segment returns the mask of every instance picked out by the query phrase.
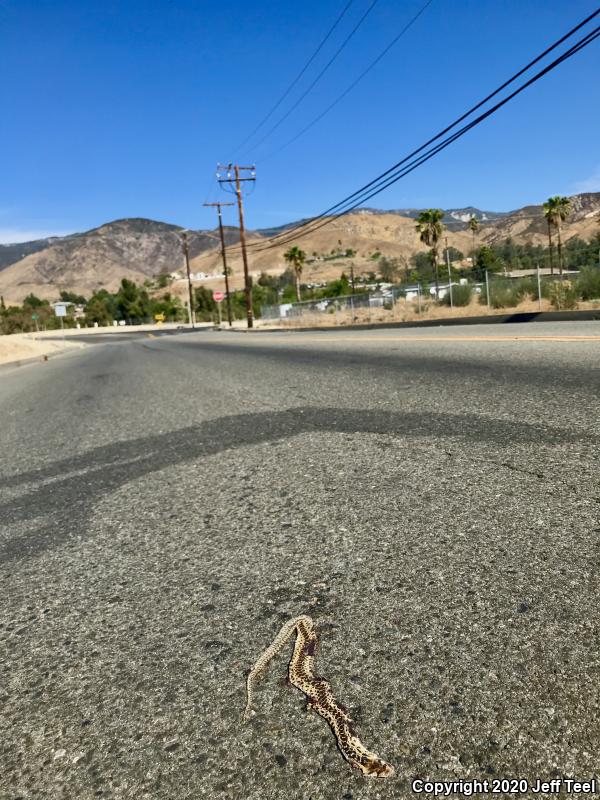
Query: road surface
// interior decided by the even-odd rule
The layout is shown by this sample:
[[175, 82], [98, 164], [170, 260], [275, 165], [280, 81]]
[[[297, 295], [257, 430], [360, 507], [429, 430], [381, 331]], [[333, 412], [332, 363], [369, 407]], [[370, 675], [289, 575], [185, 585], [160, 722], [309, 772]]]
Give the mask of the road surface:
[[[345, 800], [413, 797], [411, 780], [590, 779], [600, 774], [600, 536], [598, 471], [600, 322], [400, 330], [252, 334], [208, 331], [163, 337], [143, 335], [104, 340], [49, 362], [0, 372], [0, 523], [0, 798], [88, 798]], [[304, 711], [304, 697], [285, 683], [288, 651], [276, 658], [256, 689], [255, 716], [243, 725], [244, 673], [271, 641], [284, 621], [308, 613], [319, 626], [321, 644], [316, 665], [354, 717], [362, 742], [396, 767], [393, 779], [365, 779], [344, 762], [323, 719]]]

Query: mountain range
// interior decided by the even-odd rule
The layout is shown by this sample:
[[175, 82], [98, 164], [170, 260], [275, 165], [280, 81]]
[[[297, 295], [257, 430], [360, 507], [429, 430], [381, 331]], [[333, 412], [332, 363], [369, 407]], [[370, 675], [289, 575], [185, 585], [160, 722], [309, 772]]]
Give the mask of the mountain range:
[[[87, 232], [16, 244], [0, 245], [0, 293], [7, 303], [19, 303], [30, 291], [43, 298], [55, 299], [63, 288], [88, 296], [100, 288], [115, 289], [123, 277], [141, 282], [162, 272], [183, 272], [182, 233], [184, 229], [176, 225], [140, 218], [115, 220]], [[314, 259], [309, 271], [313, 280], [329, 279], [340, 271], [340, 263], [324, 258], [337, 249], [352, 249], [357, 270], [373, 264], [370, 259], [375, 250], [390, 256], [408, 257], [425, 248], [419, 241], [414, 222], [420, 209], [383, 210], [370, 208], [361, 208], [300, 239], [296, 242]], [[547, 244], [547, 229], [542, 205], [532, 205], [510, 212], [490, 212], [471, 207], [445, 210], [448, 244], [468, 254], [473, 246], [473, 239], [467, 222], [473, 215], [480, 221], [477, 244], [501, 241], [509, 237], [518, 243]], [[600, 193], [586, 193], [572, 196], [572, 214], [564, 226], [564, 240], [576, 236], [587, 239], [599, 230]], [[295, 222], [276, 228], [259, 229], [248, 233], [250, 270], [256, 275], [262, 271], [277, 273], [285, 268], [283, 253], [295, 241], [265, 250], [255, 250], [254, 244], [264, 238], [287, 230], [299, 223]], [[218, 273], [222, 270], [218, 231], [187, 231], [192, 272]], [[241, 285], [243, 271], [238, 247], [229, 256], [234, 289]], [[227, 246], [239, 243], [239, 230], [229, 225], [224, 229]], [[213, 281], [210, 288], [221, 288]]]

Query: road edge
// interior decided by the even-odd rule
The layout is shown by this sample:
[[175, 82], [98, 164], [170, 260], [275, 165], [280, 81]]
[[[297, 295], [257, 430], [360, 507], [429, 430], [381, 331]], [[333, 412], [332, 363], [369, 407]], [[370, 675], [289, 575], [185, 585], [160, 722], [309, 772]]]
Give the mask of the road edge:
[[231, 332], [260, 333], [279, 332], [324, 332], [344, 330], [363, 330], [431, 327], [494, 324], [529, 323], [559, 321], [593, 321], [600, 320], [600, 309], [579, 311], [523, 312], [508, 314], [446, 318], [405, 322], [385, 322], [361, 324], [299, 327], [289, 327], [285, 326], [264, 328], [231, 328], [223, 326], [219, 329]]

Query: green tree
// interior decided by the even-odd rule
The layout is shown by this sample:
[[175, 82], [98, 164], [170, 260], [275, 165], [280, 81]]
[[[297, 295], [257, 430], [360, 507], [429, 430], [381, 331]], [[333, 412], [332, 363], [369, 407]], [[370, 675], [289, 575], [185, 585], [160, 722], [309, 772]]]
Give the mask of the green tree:
[[117, 315], [129, 323], [142, 323], [150, 316], [150, 305], [148, 293], [145, 289], [140, 289], [134, 282], [124, 278], [116, 295], [116, 301]]
[[76, 305], [85, 305], [87, 301], [83, 295], [79, 295], [73, 292], [69, 291], [61, 290], [59, 296], [62, 301]]
[[438, 266], [439, 256], [439, 243], [442, 237], [445, 227], [442, 222], [444, 212], [440, 209], [428, 209], [420, 213], [415, 222], [416, 230], [419, 234], [420, 241], [431, 249], [432, 260], [435, 274], [435, 285], [436, 299], [439, 299], [439, 270]]
[[48, 306], [48, 301], [41, 299], [31, 292], [30, 294], [26, 296], [23, 302], [23, 306], [26, 306], [30, 308], [38, 308], [44, 305]]
[[113, 319], [106, 301], [102, 296], [94, 295], [86, 305], [85, 314], [85, 320], [87, 324], [93, 323], [97, 323], [102, 326], [110, 325]]
[[306, 258], [306, 253], [296, 246], [293, 246], [284, 253], [284, 257], [286, 261], [291, 267], [293, 269], [296, 289], [296, 297], [298, 302], [301, 302], [300, 279]]
[[428, 280], [433, 277], [434, 272], [433, 267], [431, 253], [429, 252], [417, 252], [411, 258], [411, 263], [415, 268], [414, 272], [417, 274], [416, 281], [424, 280]]
[[[194, 299], [195, 311], [197, 319], [204, 321], [209, 321], [213, 319], [213, 316], [217, 309], [216, 304], [213, 298], [212, 292], [204, 286], [198, 286], [194, 292]], [[239, 295], [244, 293], [235, 293]]]
[[171, 278], [170, 274], [165, 272], [160, 272], [156, 278], [156, 283], [157, 287], [162, 289], [167, 287], [171, 284], [173, 279]]
[[185, 319], [185, 312], [178, 297], [173, 296], [169, 293], [166, 293], [160, 297], [154, 298], [150, 301], [150, 312], [153, 318], [157, 314], [163, 314], [166, 321], [179, 321]]
[[551, 228], [555, 228], [557, 232], [558, 248], [559, 272], [561, 279], [563, 278], [563, 260], [561, 230], [562, 223], [570, 216], [572, 209], [570, 198], [563, 196], [552, 196], [543, 204], [544, 212], [548, 226], [551, 254], [552, 273], [553, 272], [552, 253]]
[[257, 282], [258, 286], [263, 290], [261, 297], [263, 297], [263, 304], [276, 304], [278, 299], [279, 280], [279, 276], [270, 275], [265, 272], [262, 272]]
[[492, 247], [483, 245], [475, 252], [475, 263], [474, 274], [477, 280], [481, 281], [485, 279], [485, 272], [499, 272], [502, 268], [503, 264], [498, 255]]
[[460, 261], [465, 258], [464, 253], [454, 246], [450, 245], [447, 249], [449, 256], [451, 261]]
[[385, 256], [378, 260], [379, 273], [383, 281], [392, 283], [398, 279], [400, 273], [401, 267], [400, 259], [396, 258], [390, 258]]

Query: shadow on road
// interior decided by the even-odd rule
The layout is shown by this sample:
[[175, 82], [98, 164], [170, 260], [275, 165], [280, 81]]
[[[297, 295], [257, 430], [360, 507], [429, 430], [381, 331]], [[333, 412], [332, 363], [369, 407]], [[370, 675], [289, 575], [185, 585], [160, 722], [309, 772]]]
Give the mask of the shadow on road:
[[584, 439], [591, 444], [599, 440], [587, 433], [537, 426], [513, 420], [506, 421], [461, 415], [306, 407], [299, 407], [282, 411], [244, 414], [225, 417], [175, 431], [119, 442], [30, 471], [0, 480], [0, 487], [21, 487], [29, 483], [38, 483], [31, 490], [0, 505], [0, 516], [7, 527], [43, 516], [45, 520], [41, 527], [5, 540], [0, 546], [0, 563], [28, 558], [62, 543], [73, 535], [84, 536], [93, 507], [99, 499], [131, 481], [174, 465], [233, 449], [283, 439], [310, 432], [370, 433], [417, 437], [455, 437], [467, 441], [490, 442], [502, 447], [515, 443], [560, 444]]

